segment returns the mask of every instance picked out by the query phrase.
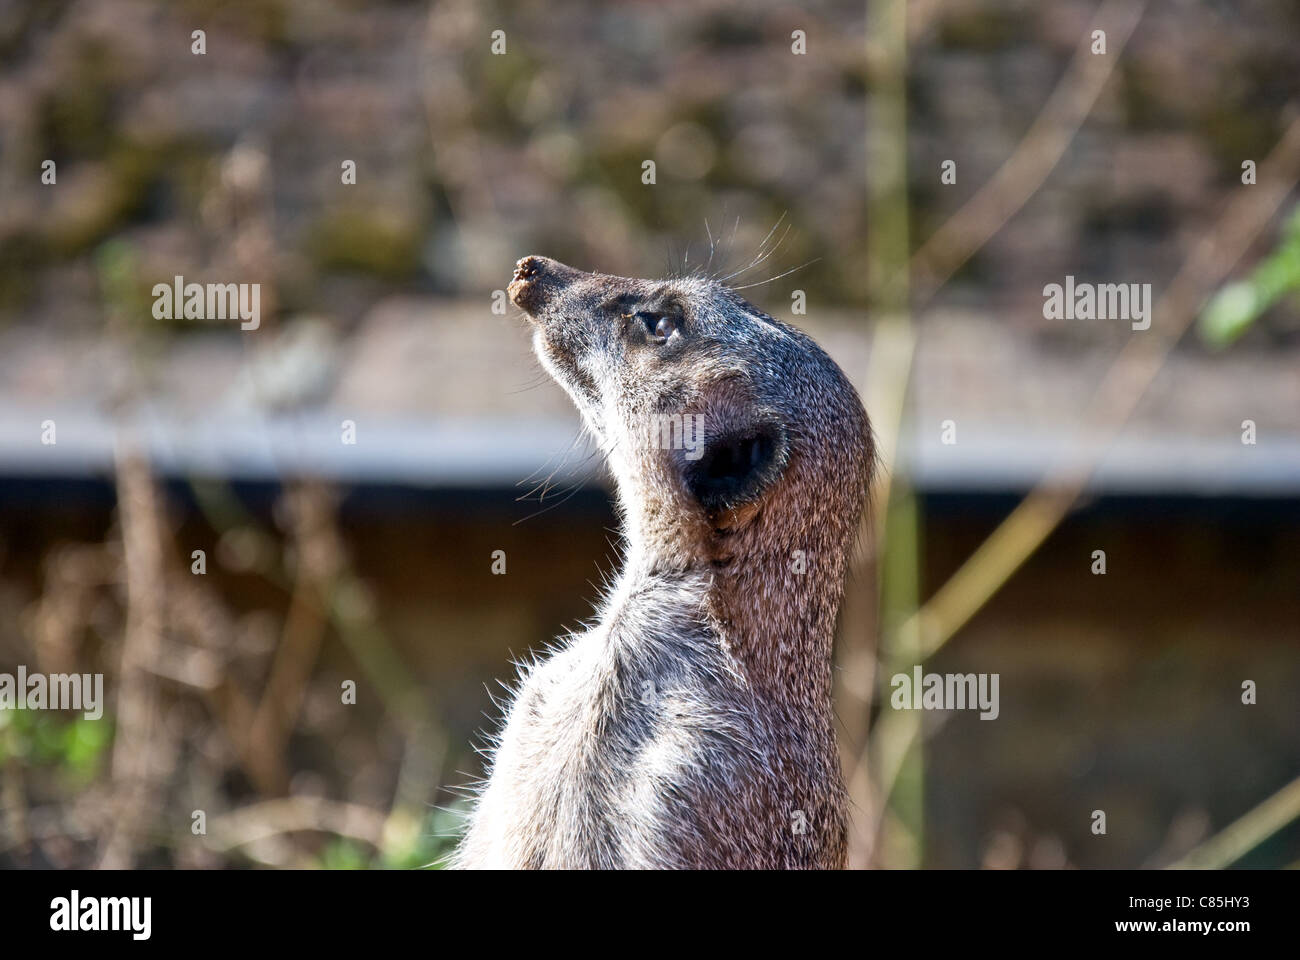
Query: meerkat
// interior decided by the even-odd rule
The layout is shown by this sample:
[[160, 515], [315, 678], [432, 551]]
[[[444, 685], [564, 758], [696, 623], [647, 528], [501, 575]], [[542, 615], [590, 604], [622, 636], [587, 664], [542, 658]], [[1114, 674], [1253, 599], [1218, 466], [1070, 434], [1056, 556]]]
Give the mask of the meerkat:
[[[846, 859], [846, 803], [832, 713], [832, 641], [849, 555], [872, 477], [874, 450], [867, 414], [846, 376], [809, 336], [761, 312], [731, 289], [703, 276], [654, 281], [584, 272], [543, 256], [520, 259], [507, 292], [531, 323], [537, 357], [570, 396], [604, 454], [615, 483], [625, 549], [623, 563], [592, 628], [565, 637], [548, 656], [523, 667], [453, 865], [473, 868], [842, 868]], [[698, 443], [672, 442], [677, 418], [699, 429]]]

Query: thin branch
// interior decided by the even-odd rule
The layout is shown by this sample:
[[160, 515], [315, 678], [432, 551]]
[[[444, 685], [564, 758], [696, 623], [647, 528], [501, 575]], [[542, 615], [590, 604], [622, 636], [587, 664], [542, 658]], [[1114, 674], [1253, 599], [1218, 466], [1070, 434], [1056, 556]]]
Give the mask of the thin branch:
[[1300, 816], [1300, 776], [1272, 796], [1247, 813], [1216, 835], [1195, 848], [1179, 861], [1171, 865], [1169, 869], [1221, 869], [1236, 861]]
[[1104, 451], [1119, 432], [1159, 372], [1167, 356], [1195, 318], [1200, 304], [1227, 276], [1274, 215], [1300, 178], [1300, 121], [1296, 119], [1259, 169], [1258, 184], [1242, 189], [1214, 227], [1205, 234], [1154, 308], [1151, 330], [1134, 334], [1115, 360], [1094, 396], [1085, 420], [1083, 443], [1071, 444], [1069, 458], [1050, 473], [916, 615], [912, 626], [919, 630], [923, 656], [928, 658], [980, 609], [1059, 524], [1083, 490]]
[[315, 797], [291, 797], [260, 802], [211, 818], [205, 845], [219, 852], [225, 852], [257, 841], [287, 833], [306, 831], [324, 832], [366, 843], [378, 849], [381, 845], [387, 815], [384, 811], [351, 803], [343, 803]]
[[[917, 295], [914, 305], [918, 308], [1025, 205], [1045, 182], [1095, 104], [1145, 8], [1147, 0], [1107, 0], [1101, 6], [1067, 70], [1016, 150], [997, 173], [914, 254], [912, 276]], [[1108, 47], [1105, 55], [1091, 53], [1092, 31], [1105, 29]]]
[[[1102, 5], [1070, 65], [1018, 147], [995, 176], [913, 255], [906, 271], [872, 257], [871, 273], [913, 279], [912, 306], [918, 309], [1029, 200], [1050, 174], [1091, 110], [1144, 11], [1145, 0], [1134, 4], [1111, 0]], [[886, 278], [873, 279], [874, 301], [897, 302], [877, 324], [872, 357], [873, 374], [867, 382], [872, 384], [879, 456], [886, 466], [877, 482], [872, 509], [866, 513], [857, 565], [878, 561], [883, 554], [887, 512], [893, 499], [891, 466], [895, 460], [916, 339], [906, 312], [907, 294], [890, 286]], [[885, 725], [888, 742], [872, 737], [848, 772], [851, 793], [861, 809], [874, 807], [878, 817], [883, 817], [890, 791], [917, 730]], [[906, 42], [880, 45], [881, 74], [897, 82], [906, 53]], [[884, 786], [881, 796], [871, 797], [867, 763], [868, 752], [877, 751], [886, 759], [884, 774], [875, 779]], [[908, 621], [896, 631], [889, 644], [911, 651], [919, 651], [916, 625]], [[1091, 54], [1092, 30], [1108, 29], [1108, 55]], [[917, 10], [908, 8], [908, 39], [916, 37]], [[925, 19], [935, 12], [930, 8], [919, 19]], [[888, 184], [878, 181], [876, 189], [886, 189]], [[906, 477], [899, 480], [906, 490]]]
[[[918, 612], [899, 628], [917, 642], [918, 663], [931, 657], [993, 596], [1050, 535], [1082, 493], [1100, 457], [1127, 420], [1163, 366], [1166, 357], [1193, 321], [1201, 303], [1226, 277], [1275, 214], [1300, 177], [1300, 121], [1295, 120], [1260, 167], [1258, 184], [1241, 191], [1213, 227], [1205, 234], [1154, 309], [1152, 316], [1166, 318], [1141, 334], [1132, 337], [1112, 365], [1089, 406], [1082, 442], [1071, 445], [1071, 456], [1049, 474]], [[883, 737], [897, 714], [885, 714], [880, 721]], [[885, 797], [892, 779], [881, 777]]]

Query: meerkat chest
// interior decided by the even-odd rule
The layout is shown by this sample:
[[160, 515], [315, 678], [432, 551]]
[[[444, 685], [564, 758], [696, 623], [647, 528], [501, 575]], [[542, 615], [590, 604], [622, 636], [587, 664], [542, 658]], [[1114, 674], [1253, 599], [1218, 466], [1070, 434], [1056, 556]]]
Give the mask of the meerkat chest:
[[676, 650], [669, 644], [649, 655], [629, 655], [612, 646], [610, 636], [586, 636], [534, 670], [523, 685], [509, 717], [492, 772], [491, 799], [523, 841], [518, 859], [540, 865], [589, 866], [693, 866], [718, 847], [691, 849], [691, 845], [726, 824], [741, 804], [771, 802], [766, 770], [751, 768], [751, 758], [766, 755], [766, 736], [743, 690], [721, 666], [701, 668], [702, 652]]

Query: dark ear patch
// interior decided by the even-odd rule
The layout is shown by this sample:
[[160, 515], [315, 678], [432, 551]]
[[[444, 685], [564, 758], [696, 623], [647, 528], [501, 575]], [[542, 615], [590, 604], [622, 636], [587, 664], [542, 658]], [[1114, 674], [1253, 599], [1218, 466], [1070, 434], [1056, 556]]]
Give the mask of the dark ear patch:
[[778, 422], [758, 421], [743, 427], [729, 429], [715, 436], [707, 436], [703, 454], [698, 460], [685, 462], [684, 477], [687, 489], [711, 515], [754, 501], [780, 476], [787, 459], [787, 443], [784, 431]]

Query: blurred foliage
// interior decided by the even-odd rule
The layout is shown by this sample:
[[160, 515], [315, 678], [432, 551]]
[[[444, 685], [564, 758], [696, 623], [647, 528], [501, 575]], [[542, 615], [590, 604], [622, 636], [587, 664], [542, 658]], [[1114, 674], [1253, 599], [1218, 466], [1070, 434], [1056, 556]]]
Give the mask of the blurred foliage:
[[[810, 303], [868, 305], [868, 219], [858, 199], [874, 158], [865, 134], [876, 67], [862, 56], [862, 5], [793, 9], [781, 4], [489, 5], [457, 0], [317, 5], [298, 0], [248, 0], [217, 5], [136, 0], [67, 5], [20, 0], [0, 15], [1, 66], [18, 123], [5, 130], [0, 155], [0, 307], [40, 318], [76, 315], [61, 306], [84, 288], [40, 281], [89, 256], [105, 240], [129, 236], [139, 246], [142, 278], [233, 274], [258, 263], [278, 289], [278, 309], [356, 317], [390, 290], [413, 287], [461, 296], [498, 288], [517, 257], [532, 248], [596, 268], [643, 275], [706, 245], [709, 231], [724, 240], [723, 262], [744, 264], [769, 226], [784, 214], [795, 229], [777, 257], [745, 280], [760, 281], [807, 262], [788, 282], [753, 294], [780, 303], [794, 286], [813, 292]], [[1222, 29], [1223, 11], [1198, 6], [1179, 12], [1188, 29], [1126, 53], [1113, 109], [1093, 118], [1094, 135], [1072, 146], [1072, 163], [1055, 174], [1051, 202], [1027, 207], [957, 278], [989, 298], [1023, 289], [1024, 249], [1036, 249], [1043, 269], [1071, 263], [1159, 276], [1175, 223], [1216, 200], [1227, 173], [1277, 139], [1279, 102], [1292, 94], [1297, 50], [1283, 39], [1300, 18], [1294, 3], [1265, 0]], [[1051, 15], [1012, 0], [918, 10], [909, 22], [909, 217], [922, 240], [993, 174], [1022, 132], [1074, 45]], [[254, 189], [230, 175], [229, 158], [247, 148], [263, 156], [266, 170]], [[1098, 175], [1116, 165], [1115, 146], [1129, 147], [1123, 167], [1141, 190], [1118, 203], [1113, 186]], [[240, 257], [240, 234], [252, 223], [268, 235], [266, 247]], [[959, 183], [941, 186], [933, 173], [945, 158], [959, 162]], [[58, 161], [58, 191], [41, 184], [36, 172], [46, 158]], [[789, 34], [795, 25], [808, 32], [808, 55], [792, 57]], [[1164, 211], [1155, 224], [1145, 215], [1110, 224], [1108, 210]], [[189, 52], [195, 22], [207, 29], [207, 55]], [[339, 160], [356, 161], [356, 184], [340, 187]], [[491, 54], [491, 31], [507, 32], [508, 55]], [[641, 183], [641, 163], [658, 163], [657, 186]], [[1153, 134], [1173, 151], [1144, 151]], [[1089, 231], [1106, 222], [1107, 244]]]
[[106, 718], [91, 720], [80, 714], [71, 718], [55, 712], [30, 710], [0, 710], [0, 769], [12, 759], [31, 767], [53, 766], [65, 778], [70, 788], [79, 788], [93, 780], [100, 771], [112, 739], [113, 724]]
[[[101, 297], [108, 315], [145, 321], [152, 316], [150, 302], [145, 296], [145, 288], [139, 273], [139, 256], [133, 245], [127, 239], [113, 238], [100, 245], [96, 251], [95, 264], [100, 287]], [[183, 311], [176, 312], [183, 317]]]
[[1199, 316], [1198, 331], [1203, 341], [1215, 349], [1223, 349], [1238, 340], [1270, 309], [1287, 295], [1300, 291], [1300, 207], [1296, 207], [1284, 225], [1278, 246], [1258, 263], [1246, 279], [1227, 284], [1211, 298]]
[[409, 277], [417, 270], [423, 242], [423, 223], [409, 210], [356, 207], [335, 210], [321, 216], [311, 227], [309, 245], [315, 260], [325, 269], [358, 271], [393, 280]]
[[449, 807], [431, 807], [421, 820], [414, 821], [415, 830], [401, 842], [387, 842], [381, 855], [381, 862], [384, 867], [395, 869], [441, 868], [443, 858], [450, 854], [461, 833], [467, 812], [466, 804], [461, 802]]
[[356, 870], [368, 868], [370, 862], [370, 857], [367, 851], [362, 845], [343, 838], [335, 838], [328, 843], [319, 856], [318, 865], [321, 869], [336, 870]]

